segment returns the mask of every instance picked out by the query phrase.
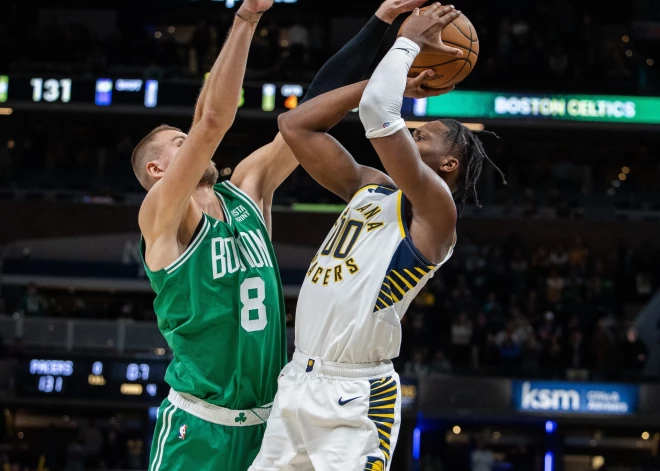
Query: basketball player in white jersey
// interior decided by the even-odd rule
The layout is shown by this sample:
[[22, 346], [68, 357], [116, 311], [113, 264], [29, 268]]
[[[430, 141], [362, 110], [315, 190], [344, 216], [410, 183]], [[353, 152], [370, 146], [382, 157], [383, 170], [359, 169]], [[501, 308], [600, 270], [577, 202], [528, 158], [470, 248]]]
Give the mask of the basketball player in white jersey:
[[[377, 68], [370, 82], [359, 83], [324, 94], [279, 118], [281, 133], [303, 167], [323, 186], [349, 202], [313, 259], [300, 293], [296, 317], [296, 351], [293, 361], [282, 370], [277, 394], [260, 453], [250, 469], [256, 471], [291, 470], [341, 471], [389, 469], [400, 426], [400, 385], [390, 360], [399, 355], [401, 339], [400, 321], [415, 296], [453, 252], [457, 211], [454, 196], [464, 203], [468, 189], [473, 189], [486, 157], [478, 137], [458, 122], [450, 120], [430, 123], [410, 135], [400, 115], [404, 91], [416, 97], [430, 93], [406, 77], [410, 67], [421, 47], [432, 46], [455, 56], [461, 52], [439, 43], [441, 29], [461, 14], [451, 6], [435, 5], [424, 13], [415, 12], [403, 34]], [[363, 124], [388, 174], [360, 165], [327, 131], [359, 105]]]

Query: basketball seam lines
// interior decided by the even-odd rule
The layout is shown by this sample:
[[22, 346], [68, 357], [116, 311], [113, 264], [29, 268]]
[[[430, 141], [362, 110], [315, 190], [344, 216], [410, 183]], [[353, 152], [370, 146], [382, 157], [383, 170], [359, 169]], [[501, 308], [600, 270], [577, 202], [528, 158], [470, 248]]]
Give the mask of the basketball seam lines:
[[421, 66], [415, 66], [411, 67], [411, 71], [413, 69], [424, 69], [424, 70], [435, 67], [448, 64], [453, 62], [460, 61], [468, 62], [472, 67], [472, 64], [470, 60], [466, 58], [460, 57], [462, 58], [453, 59], [446, 62], [441, 63], [437, 64]]
[[477, 40], [473, 40], [472, 37], [472, 28], [470, 25], [470, 35], [469, 37], [452, 22], [451, 25], [458, 31], [467, 39], [472, 43], [473, 42], [478, 42], [478, 38]]
[[[470, 49], [463, 45], [449, 41], [443, 40], [444, 45], [445, 44], [448, 44], [459, 47], [463, 49]], [[479, 55], [477, 54], [475, 53], [475, 55]], [[477, 42], [479, 41], [474, 41]]]
[[471, 68], [472, 70], [472, 65], [469, 61], [469, 57], [472, 52], [472, 43], [473, 45], [472, 36], [472, 29], [470, 26], [470, 37], [468, 38], [459, 28], [454, 25], [455, 28], [468, 39], [470, 40], [470, 47], [468, 51], [467, 56], [468, 59], [465, 59], [463, 66], [459, 70], [452, 78], [448, 80], [445, 84], [449, 83], [457, 77], [462, 71], [467, 63], [470, 63]]

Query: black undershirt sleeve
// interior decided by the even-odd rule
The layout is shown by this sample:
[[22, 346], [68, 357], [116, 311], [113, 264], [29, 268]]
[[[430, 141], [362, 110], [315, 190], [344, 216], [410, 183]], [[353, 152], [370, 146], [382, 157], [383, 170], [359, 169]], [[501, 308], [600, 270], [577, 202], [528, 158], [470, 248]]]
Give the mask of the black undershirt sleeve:
[[374, 15], [355, 37], [346, 44], [333, 56], [327, 61], [316, 75], [305, 96], [301, 102], [307, 101], [322, 94], [362, 80], [379, 50], [382, 42], [388, 30], [390, 25]]

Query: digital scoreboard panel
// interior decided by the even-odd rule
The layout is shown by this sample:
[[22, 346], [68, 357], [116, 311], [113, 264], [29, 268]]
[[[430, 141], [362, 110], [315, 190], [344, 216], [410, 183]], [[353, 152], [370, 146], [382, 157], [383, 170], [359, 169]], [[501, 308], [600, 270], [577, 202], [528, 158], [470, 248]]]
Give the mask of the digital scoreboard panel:
[[[29, 77], [19, 77], [0, 75], [0, 107], [16, 107], [26, 104], [39, 104], [45, 107], [57, 105], [62, 109], [75, 104], [88, 106], [99, 109], [105, 109], [122, 106], [131, 108], [154, 109], [172, 108], [192, 110], [201, 90], [203, 83], [189, 80], [181, 81], [170, 81], [146, 80], [135, 78], [99, 78], [95, 79], [39, 76]], [[281, 112], [297, 107], [307, 91], [307, 84], [293, 83], [247, 83], [241, 90], [239, 109], [245, 109], [266, 112]], [[405, 99], [403, 113], [412, 115], [414, 104], [413, 99]]]
[[[433, 118], [448, 117], [460, 119], [538, 121], [557, 121], [603, 123], [660, 124], [660, 97], [628, 96], [540, 94], [527, 94], [506, 92], [457, 90], [441, 96], [424, 99], [403, 99], [402, 115], [407, 118]], [[86, 110], [116, 109], [128, 113], [140, 110], [157, 110], [163, 112], [191, 113], [202, 86], [202, 81], [188, 80], [161, 80], [134, 78], [89, 78], [37, 76], [13, 76], [0, 74], [0, 110], [38, 105], [40, 110], [57, 105], [57, 109]], [[239, 109], [265, 113], [286, 111], [297, 107], [307, 91], [307, 84], [291, 83], [246, 83], [240, 92]]]
[[53, 397], [110, 400], [141, 400], [149, 402], [161, 401], [170, 390], [164, 381], [168, 361], [164, 360], [129, 360], [101, 358], [40, 358], [22, 359], [17, 363], [15, 375], [16, 392], [22, 396]]
[[[0, 75], [0, 106], [8, 106], [31, 103], [45, 105], [89, 105], [100, 108], [127, 106], [145, 108], [184, 107], [192, 109], [201, 90], [202, 83], [194, 81], [163, 81], [134, 78], [95, 78], [97, 79], [40, 76], [28, 77], [19, 77]], [[268, 112], [295, 108], [306, 91], [306, 85], [291, 83], [276, 84], [265, 83], [263, 84], [247, 84], [241, 89], [240, 107]]]

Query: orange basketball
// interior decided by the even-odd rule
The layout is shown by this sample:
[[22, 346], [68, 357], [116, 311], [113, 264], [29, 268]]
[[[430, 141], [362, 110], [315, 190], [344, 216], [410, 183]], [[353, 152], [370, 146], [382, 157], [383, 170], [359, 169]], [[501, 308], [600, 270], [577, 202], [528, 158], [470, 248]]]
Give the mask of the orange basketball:
[[[436, 75], [425, 83], [430, 88], [443, 88], [457, 84], [466, 78], [473, 69], [478, 58], [479, 50], [479, 42], [475, 28], [465, 15], [461, 14], [458, 18], [444, 28], [441, 35], [444, 44], [462, 50], [463, 54], [460, 58], [441, 54], [435, 51], [428, 51], [422, 50], [414, 62], [409, 73], [409, 77], [416, 77], [425, 70], [433, 69]], [[408, 20], [407, 18], [398, 32], [401, 36], [401, 30]]]

